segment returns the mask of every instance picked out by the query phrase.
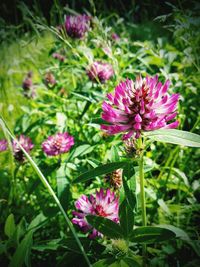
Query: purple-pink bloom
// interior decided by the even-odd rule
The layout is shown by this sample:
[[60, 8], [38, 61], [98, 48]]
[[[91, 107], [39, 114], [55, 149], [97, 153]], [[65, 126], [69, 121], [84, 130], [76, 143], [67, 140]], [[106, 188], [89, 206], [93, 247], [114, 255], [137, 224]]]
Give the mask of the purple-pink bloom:
[[90, 80], [95, 81], [100, 81], [102, 83], [106, 82], [108, 80], [114, 75], [114, 71], [112, 65], [108, 63], [104, 63], [99, 61], [95, 62], [94, 62], [87, 71], [87, 74], [90, 79]]
[[173, 121], [177, 114], [177, 107], [179, 96], [179, 94], [168, 95], [167, 91], [171, 82], [168, 80], [163, 84], [158, 81], [158, 75], [154, 77], [147, 77], [142, 79], [142, 76], [137, 77], [135, 81], [127, 79], [125, 82], [121, 82], [115, 89], [114, 96], [110, 93], [106, 95], [110, 102], [104, 101], [102, 107], [103, 111], [102, 115], [102, 119], [109, 123], [108, 125], [101, 125], [101, 129], [105, 130], [107, 134], [112, 135], [119, 133], [124, 133], [123, 139], [127, 139], [133, 136], [133, 138], [139, 138], [142, 131], [151, 131], [162, 128], [167, 129], [176, 128], [179, 123], [177, 120]]
[[53, 53], [52, 57], [53, 55], [53, 58], [57, 59], [62, 62], [64, 62], [65, 58], [65, 56], [59, 53]]
[[42, 148], [45, 153], [49, 156], [55, 156], [68, 152], [70, 149], [74, 144], [74, 138], [71, 136], [66, 132], [64, 133], [58, 133], [52, 136], [49, 136], [42, 144]]
[[65, 28], [68, 35], [73, 38], [77, 38], [80, 39], [84, 37], [86, 32], [89, 30], [89, 26], [91, 18], [91, 17], [84, 14], [83, 15], [79, 15], [75, 16], [70, 15], [66, 16], [65, 24]]
[[113, 33], [112, 32], [111, 37], [114, 41], [119, 41], [120, 39], [119, 35], [115, 34], [117, 33]]
[[[31, 153], [30, 152], [33, 148], [34, 146], [30, 138], [23, 135], [20, 135], [17, 139], [17, 140], [27, 153]], [[13, 152], [15, 159], [19, 161], [23, 161], [24, 159], [24, 154], [17, 142], [14, 139], [12, 143]]]
[[0, 139], [0, 152], [7, 150], [8, 146], [8, 143], [6, 139], [2, 139], [1, 141]]
[[75, 202], [75, 206], [78, 211], [73, 211], [73, 215], [75, 216], [72, 220], [73, 224], [75, 224], [79, 226], [83, 232], [87, 232], [90, 231], [90, 233], [89, 237], [92, 238], [99, 236], [102, 237], [102, 234], [95, 229], [90, 225], [88, 223], [85, 217], [85, 216], [90, 215], [95, 215], [107, 218], [117, 223], [119, 223], [119, 214], [118, 216], [119, 208], [119, 201], [118, 197], [116, 197], [114, 192], [111, 192], [109, 188], [105, 190], [101, 188], [98, 193], [98, 191], [97, 190], [95, 197], [94, 195], [90, 195], [90, 197], [83, 195]]

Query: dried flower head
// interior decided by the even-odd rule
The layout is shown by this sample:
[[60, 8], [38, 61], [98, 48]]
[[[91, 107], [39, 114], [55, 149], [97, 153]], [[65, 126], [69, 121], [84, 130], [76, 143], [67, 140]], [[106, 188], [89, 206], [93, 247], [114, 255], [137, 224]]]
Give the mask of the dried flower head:
[[46, 73], [44, 78], [44, 82], [48, 87], [49, 85], [54, 86], [56, 84], [56, 80], [54, 76], [51, 72], [47, 72], [49, 73]]
[[[17, 140], [27, 153], [31, 153], [30, 152], [33, 148], [34, 146], [30, 138], [23, 135], [20, 135], [17, 139]], [[22, 162], [25, 160], [25, 157], [23, 152], [18, 144], [15, 140], [13, 140], [12, 145], [13, 149], [13, 153], [16, 160]]]
[[179, 96], [179, 94], [174, 94], [170, 95], [167, 93], [170, 83], [169, 79], [163, 84], [158, 81], [158, 76], [152, 77], [147, 76], [143, 80], [141, 76], [136, 78], [135, 82], [128, 79], [124, 82], [121, 82], [115, 89], [114, 96], [110, 92], [107, 96], [110, 102], [104, 101], [102, 107], [103, 111], [102, 115], [102, 119], [110, 123], [109, 125], [101, 125], [101, 128], [111, 135], [124, 132], [123, 139], [127, 139], [131, 137], [135, 138], [139, 138], [142, 131], [151, 131], [162, 128], [169, 129], [177, 127], [179, 123], [177, 120], [172, 122], [171, 121], [176, 118], [177, 112], [176, 113]]
[[73, 214], [75, 216], [72, 220], [72, 222], [80, 227], [83, 232], [87, 232], [90, 231], [90, 236], [88, 237], [93, 238], [97, 236], [102, 236], [102, 234], [95, 229], [90, 225], [88, 223], [85, 217], [87, 215], [95, 215], [104, 217], [109, 219], [117, 223], [119, 222], [119, 218], [118, 214], [119, 208], [119, 200], [115, 195], [113, 191], [112, 193], [109, 189], [105, 190], [101, 188], [99, 192], [97, 191], [94, 197], [92, 194], [89, 198], [85, 195], [83, 195], [75, 202], [75, 206], [78, 211], [74, 211]]
[[90, 79], [90, 80], [98, 82], [99, 80], [101, 83], [105, 83], [108, 80], [114, 75], [114, 71], [112, 65], [108, 64], [110, 63], [105, 63], [98, 61], [96, 62], [94, 62], [87, 71], [87, 74]]
[[85, 35], [85, 33], [89, 30], [89, 26], [91, 18], [91, 17], [84, 14], [83, 15], [71, 16], [72, 15], [66, 16], [65, 24], [65, 28], [68, 35], [73, 38], [82, 39]]
[[113, 172], [106, 175], [105, 178], [106, 180], [110, 185], [112, 187], [115, 189], [119, 189], [122, 185], [122, 171], [123, 170], [119, 169], [114, 171]]
[[29, 71], [23, 81], [22, 85], [23, 91], [24, 89], [23, 93], [25, 97], [30, 98], [34, 98], [36, 94], [35, 92], [35, 88], [32, 81], [33, 74], [30, 70], [30, 73]]
[[74, 138], [71, 136], [66, 132], [64, 133], [58, 133], [52, 136], [49, 136], [42, 144], [42, 148], [46, 155], [51, 156], [55, 156], [68, 152], [70, 149], [74, 144]]

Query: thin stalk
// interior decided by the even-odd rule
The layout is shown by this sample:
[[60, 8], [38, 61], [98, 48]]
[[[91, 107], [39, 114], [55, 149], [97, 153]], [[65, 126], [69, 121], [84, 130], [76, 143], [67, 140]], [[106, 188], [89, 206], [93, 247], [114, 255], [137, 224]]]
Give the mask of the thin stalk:
[[53, 198], [55, 202], [59, 208], [65, 219], [76, 241], [80, 249], [80, 250], [84, 257], [89, 267], [91, 267], [92, 266], [80, 241], [71, 222], [68, 217], [59, 200], [48, 182], [36, 164], [32, 159], [28, 153], [26, 151], [21, 145], [11, 132], [2, 119], [0, 119], [0, 125], [2, 125], [2, 127], [12, 139], [16, 141], [20, 148], [23, 152], [33, 168], [39, 177], [41, 181], [46, 188], [49, 193]]
[[[144, 183], [144, 164], [143, 149], [143, 145], [141, 137], [139, 140], [139, 146], [142, 151], [141, 152], [139, 160], [139, 171], [140, 189], [141, 204], [142, 218], [142, 226], [146, 226], [147, 225], [146, 210], [146, 202], [145, 198]], [[145, 267], [146, 265], [146, 261], [147, 251], [145, 243], [142, 247], [143, 261], [143, 266]]]

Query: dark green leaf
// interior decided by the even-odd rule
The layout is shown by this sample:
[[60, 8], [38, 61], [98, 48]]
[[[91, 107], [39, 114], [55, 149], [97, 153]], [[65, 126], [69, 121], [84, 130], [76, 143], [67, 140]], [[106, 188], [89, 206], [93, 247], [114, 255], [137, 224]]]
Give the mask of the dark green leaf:
[[128, 204], [126, 199], [124, 199], [122, 203], [120, 205], [119, 209], [120, 225], [123, 230], [124, 236], [127, 237], [128, 237], [129, 233], [133, 230], [134, 220], [134, 213], [130, 206]]
[[56, 173], [57, 189], [57, 194], [60, 201], [62, 205], [66, 210], [69, 202], [70, 193], [70, 189], [69, 182], [65, 174], [65, 166], [63, 163], [59, 169], [58, 169]]
[[[134, 210], [137, 202], [135, 193], [135, 189], [134, 185], [131, 189], [130, 184], [132, 185], [125, 177], [125, 175], [123, 175], [123, 186], [125, 193], [127, 202], [131, 209]], [[132, 180], [135, 181], [135, 177], [133, 177]], [[127, 165], [129, 165], [128, 163]]]
[[26, 261], [27, 253], [28, 255], [31, 249], [32, 243], [32, 236], [33, 232], [31, 231], [29, 231], [25, 236], [17, 248], [13, 256], [9, 265], [9, 267], [19, 267], [23, 266], [25, 259]]
[[91, 225], [101, 233], [106, 236], [110, 238], [122, 238], [123, 236], [123, 232], [119, 224], [116, 223], [111, 220], [108, 219], [103, 217], [91, 215], [87, 215], [86, 218], [89, 224]]
[[10, 238], [14, 233], [16, 228], [14, 219], [14, 215], [11, 213], [7, 218], [5, 224], [4, 231], [6, 235]]
[[32, 230], [32, 229], [36, 230], [40, 227], [43, 226], [43, 225], [47, 218], [42, 214], [44, 213], [41, 213], [39, 214], [33, 219], [29, 225], [28, 230]]
[[165, 129], [161, 130], [158, 130], [144, 133], [147, 137], [153, 140], [168, 143], [175, 144], [184, 146], [195, 147], [200, 147], [200, 135], [195, 134], [190, 132], [172, 129], [164, 130]]
[[171, 231], [167, 229], [159, 227], [145, 226], [147, 227], [140, 227], [134, 230], [133, 231], [130, 235], [130, 236], [129, 240], [135, 243], [153, 243], [160, 242], [171, 239], [171, 238], [175, 238], [176, 235]]
[[123, 168], [125, 166], [126, 162], [113, 162], [104, 165], [98, 166], [98, 167], [88, 171], [82, 174], [76, 178], [73, 182], [74, 183], [78, 183], [87, 181], [97, 176], [106, 174], [112, 172], [117, 169]]

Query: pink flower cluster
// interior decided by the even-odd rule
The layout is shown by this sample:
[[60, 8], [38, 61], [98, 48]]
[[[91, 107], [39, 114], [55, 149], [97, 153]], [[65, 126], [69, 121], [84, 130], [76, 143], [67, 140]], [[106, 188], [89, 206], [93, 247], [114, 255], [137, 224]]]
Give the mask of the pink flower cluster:
[[104, 63], [99, 61], [97, 61], [93, 63], [87, 71], [87, 74], [91, 81], [95, 81], [103, 83], [110, 79], [114, 74], [113, 66], [108, 63]]
[[72, 15], [66, 16], [65, 24], [65, 28], [67, 33], [70, 37], [75, 38], [82, 39], [85, 35], [85, 33], [89, 30], [89, 26], [91, 18], [88, 16], [84, 14], [83, 15], [71, 16]]
[[101, 129], [105, 130], [107, 134], [112, 135], [119, 133], [124, 133], [123, 138], [127, 139], [133, 136], [135, 138], [139, 138], [142, 131], [151, 131], [162, 128], [169, 129], [176, 128], [179, 123], [177, 120], [171, 121], [176, 118], [177, 112], [176, 113], [179, 96], [179, 94], [174, 94], [170, 95], [167, 93], [170, 83], [169, 79], [163, 84], [158, 81], [158, 76], [152, 77], [147, 76], [144, 80], [141, 76], [136, 78], [136, 81], [127, 79], [125, 82], [121, 82], [115, 89], [114, 96], [110, 92], [107, 96], [109, 102], [104, 101], [102, 107], [103, 111], [102, 115], [102, 119], [109, 123], [108, 125], [101, 125]]
[[[34, 146], [30, 138], [23, 135], [20, 135], [17, 139], [17, 140], [20, 144], [26, 151], [26, 152], [30, 153]], [[17, 142], [14, 140], [12, 143], [13, 154], [16, 160], [20, 161], [20, 162], [24, 161], [24, 156], [23, 152]], [[0, 141], [0, 151], [4, 151], [8, 149], [8, 145], [7, 140], [3, 139], [1, 140]]]
[[42, 148], [45, 153], [49, 156], [57, 156], [57, 155], [65, 153], [69, 151], [72, 145], [73, 147], [74, 143], [74, 138], [71, 136], [66, 132], [64, 133], [57, 133], [56, 135], [50, 136], [42, 143]]
[[[46, 155], [51, 156], [56, 156], [60, 154], [68, 152], [70, 148], [74, 145], [74, 138], [71, 136], [66, 132], [64, 133], [58, 133], [52, 136], [49, 136], [42, 144], [42, 148]], [[30, 153], [34, 146], [30, 138], [23, 135], [20, 135], [18, 139], [17, 140], [20, 144], [26, 151], [26, 152]], [[23, 152], [17, 142], [15, 140], [12, 142], [13, 154], [16, 160], [20, 161], [24, 161], [24, 156]], [[0, 141], [0, 152], [4, 151], [8, 149], [8, 145], [7, 140], [3, 139], [1, 140]]]
[[95, 229], [90, 225], [88, 223], [85, 217], [87, 215], [95, 215], [104, 217], [109, 219], [117, 223], [119, 223], [119, 218], [118, 214], [119, 208], [119, 199], [115, 195], [113, 191], [112, 193], [109, 189], [105, 190], [101, 188], [99, 192], [97, 191], [94, 197], [92, 194], [89, 198], [85, 195], [83, 195], [75, 202], [75, 206], [78, 211], [74, 211], [73, 214], [75, 216], [72, 220], [72, 222], [80, 227], [83, 232], [87, 232], [90, 231], [89, 237], [92, 238], [103, 235]]

